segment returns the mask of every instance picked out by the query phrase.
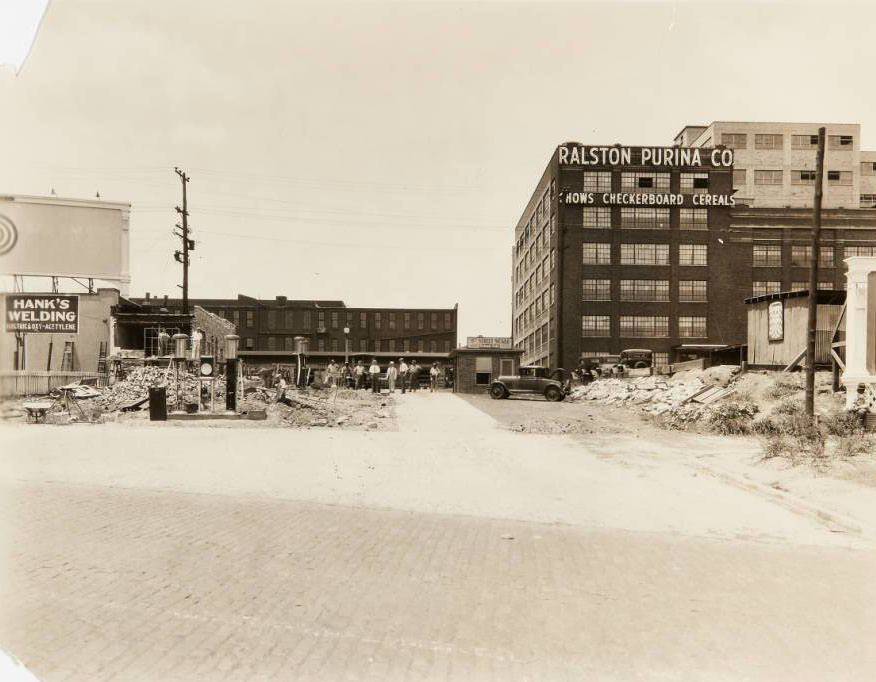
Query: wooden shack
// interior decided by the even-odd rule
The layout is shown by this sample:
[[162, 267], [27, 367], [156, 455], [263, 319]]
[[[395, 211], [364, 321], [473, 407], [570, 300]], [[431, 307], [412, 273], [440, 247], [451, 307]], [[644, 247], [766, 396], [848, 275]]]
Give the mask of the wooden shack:
[[[772, 368], [783, 368], [793, 364], [805, 364], [809, 295], [808, 289], [785, 292], [779, 292], [746, 299], [747, 308], [747, 352], [748, 364], [753, 367]], [[847, 292], [839, 290], [820, 290], [816, 292], [817, 302], [816, 347], [815, 351], [816, 365], [829, 366], [831, 362], [830, 348], [832, 335], [840, 319]]]
[[519, 368], [523, 350], [512, 348], [457, 348], [449, 354], [454, 366], [454, 382], [453, 391], [457, 393], [488, 393], [492, 382], [500, 376], [515, 375]]

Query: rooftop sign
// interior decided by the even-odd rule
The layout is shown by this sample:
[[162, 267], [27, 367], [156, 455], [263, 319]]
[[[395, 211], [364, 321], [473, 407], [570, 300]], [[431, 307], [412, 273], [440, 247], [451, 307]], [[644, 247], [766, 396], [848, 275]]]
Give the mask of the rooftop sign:
[[733, 149], [723, 149], [679, 147], [645, 147], [607, 146], [591, 146], [569, 144], [558, 146], [558, 157], [560, 165], [575, 166], [652, 166], [656, 169], [665, 168], [733, 168]]

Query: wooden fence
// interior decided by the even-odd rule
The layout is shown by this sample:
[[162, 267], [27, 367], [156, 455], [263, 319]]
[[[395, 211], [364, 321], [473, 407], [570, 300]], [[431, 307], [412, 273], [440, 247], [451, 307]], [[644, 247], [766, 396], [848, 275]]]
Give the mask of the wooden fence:
[[51, 392], [55, 388], [84, 380], [92, 382], [97, 386], [102, 387], [106, 385], [106, 374], [91, 372], [53, 370], [55, 371], [0, 371], [0, 398], [7, 398], [23, 396], [45, 395]]

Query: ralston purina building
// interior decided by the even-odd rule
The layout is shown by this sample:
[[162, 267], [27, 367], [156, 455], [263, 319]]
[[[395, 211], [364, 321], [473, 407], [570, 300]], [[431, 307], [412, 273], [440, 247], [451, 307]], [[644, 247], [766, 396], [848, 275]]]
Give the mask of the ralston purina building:
[[[654, 350], [657, 364], [669, 363], [681, 345], [746, 343], [746, 297], [803, 287], [808, 279], [811, 214], [804, 197], [813, 193], [815, 152], [810, 143], [820, 124], [714, 123], [709, 126], [688, 126], [676, 137], [677, 147], [635, 147], [565, 143], [555, 150], [516, 227], [512, 266], [513, 345], [523, 350], [522, 364], [574, 367], [583, 358], [617, 353], [630, 347]], [[844, 257], [873, 254], [876, 247], [876, 210], [866, 209], [876, 178], [871, 152], [860, 152], [859, 125], [827, 125], [828, 152], [825, 165], [825, 199], [819, 288], [832, 289], [844, 286]]]

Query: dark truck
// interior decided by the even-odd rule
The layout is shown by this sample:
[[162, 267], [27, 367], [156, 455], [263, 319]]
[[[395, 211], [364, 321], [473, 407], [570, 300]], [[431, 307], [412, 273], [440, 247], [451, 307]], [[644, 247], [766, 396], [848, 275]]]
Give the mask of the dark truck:
[[519, 374], [510, 376], [501, 376], [490, 385], [490, 396], [494, 399], [502, 399], [507, 398], [511, 395], [542, 395], [549, 401], [561, 401], [565, 398], [567, 384], [554, 377], [560, 370], [551, 373], [549, 369], [541, 366], [523, 366], [519, 368]]

